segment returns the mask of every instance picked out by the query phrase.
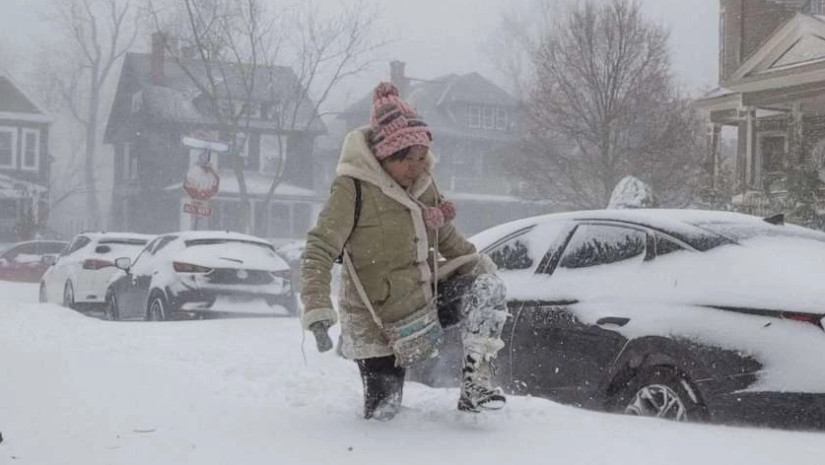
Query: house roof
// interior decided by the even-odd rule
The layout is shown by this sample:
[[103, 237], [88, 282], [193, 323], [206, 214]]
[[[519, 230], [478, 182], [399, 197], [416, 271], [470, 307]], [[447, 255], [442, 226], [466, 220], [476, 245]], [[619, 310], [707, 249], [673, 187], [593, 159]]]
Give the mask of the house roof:
[[[184, 59], [181, 66], [172, 57], [164, 56], [162, 85], [154, 83], [152, 77], [152, 54], [128, 53], [125, 59], [121, 81], [127, 75], [134, 79], [138, 88], [142, 91], [144, 109], [155, 120], [200, 124], [217, 124], [217, 121], [207, 109], [202, 92], [187, 71], [203, 83], [207, 83], [207, 70], [202, 61], [194, 59]], [[278, 101], [290, 101], [291, 96], [302, 89], [297, 77], [290, 68], [282, 66], [256, 66], [252, 98], [256, 103]], [[219, 63], [212, 70], [221, 76], [215, 76], [221, 98], [233, 97], [241, 103], [246, 97], [243, 75], [252, 68], [232, 63]], [[310, 132], [320, 134], [326, 131], [323, 122], [318, 118], [312, 100], [306, 99], [297, 108], [295, 124], [281, 130], [308, 127]], [[278, 130], [274, 121], [251, 119], [250, 126], [257, 129]]]
[[[405, 101], [413, 105], [422, 117], [435, 132], [450, 133], [466, 130], [463, 120], [459, 121], [449, 112], [448, 104], [457, 102], [516, 108], [519, 102], [502, 89], [476, 72], [472, 72], [463, 75], [453, 74], [444, 75], [431, 80], [414, 81], [404, 97]], [[343, 112], [343, 116], [356, 117], [368, 123], [372, 102], [371, 93], [350, 106]], [[495, 137], [501, 138], [500, 134]]]
[[771, 34], [768, 38], [725, 82], [723, 86], [735, 91], [761, 90], [818, 81], [825, 77], [822, 72], [825, 67], [825, 16], [797, 13]]
[[15, 83], [11, 76], [0, 70], [0, 119], [5, 119], [40, 122], [52, 122], [51, 118], [46, 112]]

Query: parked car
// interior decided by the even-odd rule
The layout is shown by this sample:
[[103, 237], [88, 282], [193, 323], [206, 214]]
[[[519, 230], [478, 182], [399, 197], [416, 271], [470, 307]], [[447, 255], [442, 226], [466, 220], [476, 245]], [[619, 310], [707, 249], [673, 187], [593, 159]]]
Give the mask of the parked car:
[[0, 280], [31, 282], [38, 283], [49, 266], [42, 260], [45, 255], [57, 255], [65, 248], [68, 243], [64, 241], [35, 240], [33, 241], [21, 242], [13, 245], [0, 254]]
[[57, 303], [73, 309], [95, 309], [105, 304], [105, 294], [108, 283], [113, 274], [123, 273], [114, 266], [114, 260], [119, 257], [128, 256], [134, 257], [155, 236], [133, 233], [96, 232], [78, 234], [56, 258], [47, 257], [44, 263], [52, 265], [42, 277], [39, 292], [41, 302]]
[[[742, 214], [686, 210], [639, 210], [569, 212], [526, 219], [494, 227], [470, 239], [499, 266], [499, 273], [508, 286], [508, 307], [512, 317], [502, 332], [506, 345], [497, 358], [497, 381], [510, 392], [541, 397], [586, 408], [682, 420], [763, 424], [784, 427], [825, 428], [825, 371], [819, 354], [825, 353], [825, 293], [821, 282], [825, 274], [825, 233], [782, 223], [782, 217], [763, 219]], [[448, 331], [442, 355], [412, 370], [412, 378], [433, 385], [454, 385], [459, 370], [460, 346], [456, 328]]]
[[115, 264], [126, 272], [112, 280], [108, 288], [106, 314], [109, 319], [133, 319], [162, 320], [182, 318], [225, 316], [269, 316], [290, 314], [291, 303], [295, 300], [290, 281], [290, 269], [286, 262], [276, 253], [272, 244], [255, 236], [219, 231], [188, 231], [162, 235], [149, 243], [133, 261], [128, 257], [118, 259]]

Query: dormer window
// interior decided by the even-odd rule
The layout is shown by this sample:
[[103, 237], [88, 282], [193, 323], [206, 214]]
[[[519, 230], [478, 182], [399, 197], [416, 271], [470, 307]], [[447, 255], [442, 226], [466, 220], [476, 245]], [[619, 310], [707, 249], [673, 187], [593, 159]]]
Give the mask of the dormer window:
[[482, 124], [482, 111], [480, 105], [469, 105], [468, 110], [468, 126], [471, 128], [480, 128]]

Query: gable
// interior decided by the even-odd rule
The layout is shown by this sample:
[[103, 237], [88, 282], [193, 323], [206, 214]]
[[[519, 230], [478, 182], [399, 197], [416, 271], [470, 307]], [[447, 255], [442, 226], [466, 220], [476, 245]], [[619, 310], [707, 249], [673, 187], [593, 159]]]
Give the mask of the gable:
[[727, 82], [733, 82], [760, 75], [766, 75], [795, 66], [825, 61], [825, 17], [805, 14], [797, 13], [767, 39], [763, 45], [744, 62], [729, 78]]
[[817, 35], [811, 35], [803, 37], [799, 40], [777, 60], [773, 64], [770, 69], [780, 68], [782, 67], [805, 63], [822, 59], [825, 59], [825, 38]]

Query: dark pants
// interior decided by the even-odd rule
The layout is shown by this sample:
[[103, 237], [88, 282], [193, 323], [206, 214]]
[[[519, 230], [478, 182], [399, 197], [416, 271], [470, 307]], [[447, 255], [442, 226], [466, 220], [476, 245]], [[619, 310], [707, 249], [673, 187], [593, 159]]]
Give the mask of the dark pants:
[[[356, 360], [359, 368], [364, 389], [364, 418], [369, 419], [374, 417], [379, 406], [387, 406], [389, 410], [397, 411], [401, 404], [405, 374], [405, 368], [395, 366], [395, 356], [389, 356]], [[451, 327], [461, 322], [467, 316], [462, 314], [461, 301], [477, 277], [469, 275], [463, 275], [454, 277], [439, 283], [439, 291], [437, 304], [439, 321], [443, 328]]]

